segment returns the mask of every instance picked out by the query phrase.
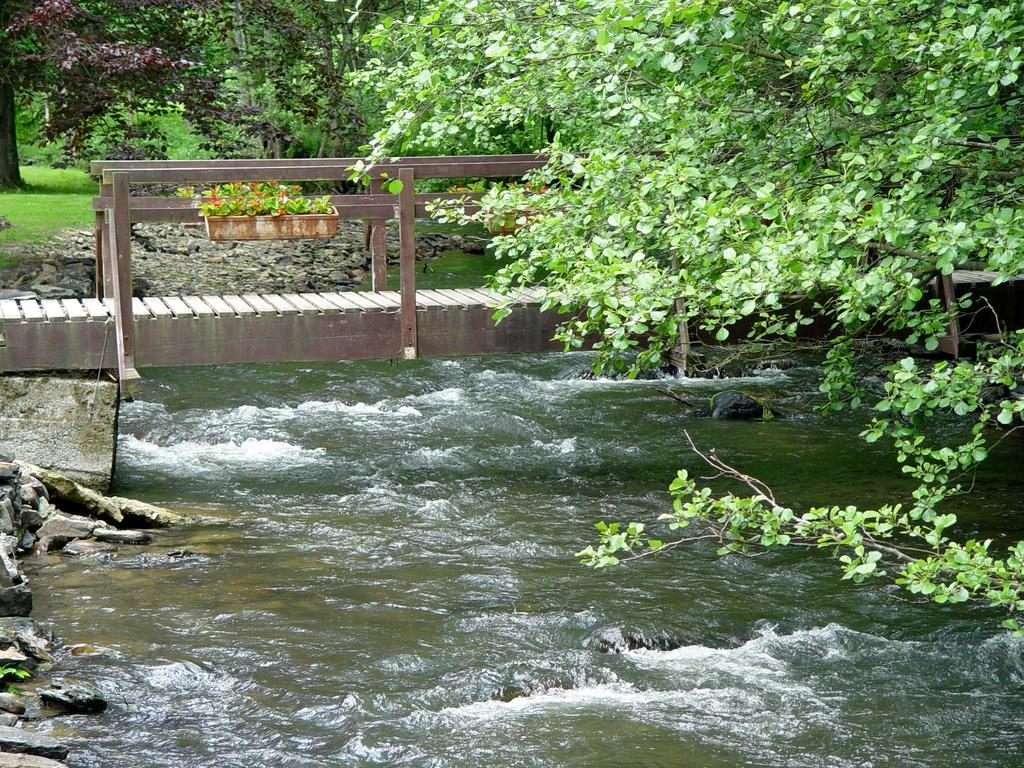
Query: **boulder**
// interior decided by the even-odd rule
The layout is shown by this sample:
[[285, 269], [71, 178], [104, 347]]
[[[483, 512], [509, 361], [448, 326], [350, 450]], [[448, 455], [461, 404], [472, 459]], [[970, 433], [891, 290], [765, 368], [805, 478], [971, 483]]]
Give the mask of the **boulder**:
[[27, 583], [23, 583], [0, 589], [0, 617], [26, 617], [31, 614], [33, 605], [31, 591]]
[[84, 517], [58, 513], [51, 516], [38, 530], [37, 550], [42, 553], [57, 549], [61, 549], [73, 540], [89, 537], [97, 525], [97, 521]]
[[27, 529], [23, 529], [20, 537], [19, 537], [17, 549], [18, 554], [24, 554], [34, 552], [34, 547], [37, 540], [34, 534]]
[[22, 509], [22, 524], [27, 531], [35, 532], [53, 515], [55, 511], [53, 507], [46, 498], [39, 497], [35, 506]]
[[57, 760], [62, 760], [67, 757], [68, 749], [65, 745], [52, 737], [38, 732], [21, 728], [5, 727], [0, 727], [0, 748], [3, 752], [25, 754]]
[[15, 549], [17, 545], [17, 538], [7, 534], [0, 534], [0, 587], [7, 587], [22, 583], [24, 579], [15, 556]]
[[52, 647], [52, 639], [40, 630], [38, 626], [32, 619], [20, 617], [2, 617], [0, 621], [0, 648], [11, 649], [29, 658], [27, 663], [20, 665], [29, 670], [34, 669], [40, 665], [52, 663], [52, 658], [48, 650]]
[[0, 768], [69, 768], [66, 764], [49, 758], [32, 755], [22, 754], [10, 754], [0, 753]]
[[19, 462], [19, 466], [36, 478], [45, 486], [52, 500], [74, 508], [80, 509], [86, 513], [116, 524], [126, 523], [146, 527], [165, 527], [187, 523], [187, 517], [163, 508], [143, 502], [116, 496], [106, 496], [82, 485], [60, 473]]
[[12, 535], [15, 531], [15, 519], [16, 513], [10, 498], [0, 498], [0, 533], [8, 535]]
[[14, 694], [7, 692], [0, 692], [0, 710], [17, 715], [25, 714], [26, 708], [23, 702]]
[[23, 472], [19, 481], [23, 489], [27, 487], [32, 489], [35, 493], [37, 497], [41, 497], [49, 500], [49, 497], [45, 487], [39, 480], [29, 473]]
[[107, 708], [107, 701], [95, 686], [85, 682], [65, 680], [53, 680], [50, 684], [44, 687], [37, 689], [37, 693], [43, 701], [57, 706], [68, 712], [83, 713], [96, 713], [101, 712]]
[[765, 418], [771, 418], [772, 414], [771, 410], [757, 399], [739, 392], [726, 390], [713, 396], [709, 407], [702, 409], [694, 414], [698, 416], [724, 420], [749, 420]]

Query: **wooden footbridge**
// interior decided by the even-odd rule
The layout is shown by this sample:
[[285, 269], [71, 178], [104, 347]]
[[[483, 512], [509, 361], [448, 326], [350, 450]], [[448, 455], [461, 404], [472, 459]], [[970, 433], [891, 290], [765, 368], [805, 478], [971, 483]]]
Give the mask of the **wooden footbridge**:
[[[117, 372], [123, 394], [139, 383], [139, 367], [281, 362], [304, 362], [558, 350], [552, 338], [558, 319], [553, 311], [540, 312], [541, 298], [533, 290], [506, 297], [484, 288], [416, 290], [415, 218], [429, 217], [428, 203], [441, 199], [465, 199], [465, 195], [415, 193], [416, 179], [517, 178], [546, 162], [539, 155], [401, 158], [371, 169], [368, 193], [331, 196], [342, 219], [365, 219], [372, 264], [372, 290], [359, 292], [132, 297], [131, 224], [145, 222], [200, 223], [193, 200], [136, 193], [154, 185], [262, 181], [348, 181], [355, 158], [277, 160], [147, 161], [108, 161], [91, 163], [91, 171], [101, 178], [99, 194], [94, 200], [96, 243], [96, 299], [0, 300], [0, 325], [6, 344], [0, 347], [0, 372], [44, 370], [107, 369]], [[398, 221], [400, 246], [400, 291], [387, 291], [386, 226], [390, 218]], [[509, 306], [511, 313], [498, 325], [491, 318], [497, 305]], [[403, 189], [397, 194], [384, 193], [385, 179], [400, 179]], [[182, 256], [181, 270], [189, 270], [188, 256]]]

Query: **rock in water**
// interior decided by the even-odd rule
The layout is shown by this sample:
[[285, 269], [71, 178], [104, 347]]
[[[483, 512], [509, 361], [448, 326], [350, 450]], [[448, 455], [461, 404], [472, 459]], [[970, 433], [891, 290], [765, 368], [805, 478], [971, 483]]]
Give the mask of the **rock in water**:
[[25, 729], [9, 727], [0, 727], [0, 750], [6, 752], [31, 755], [58, 760], [62, 760], [68, 756], [68, 749], [65, 745], [48, 735]]
[[619, 654], [639, 650], [647, 650], [668, 651], [690, 644], [689, 640], [675, 637], [663, 631], [652, 630], [648, 631], [636, 628], [626, 629], [612, 627], [599, 630], [587, 640], [587, 646], [601, 653]]
[[764, 418], [771, 418], [772, 412], [767, 406], [750, 396], [734, 391], [725, 391], [717, 394], [712, 398], [710, 406], [695, 413], [696, 416], [725, 420], [750, 420]]
[[86, 713], [98, 713], [106, 709], [107, 702], [98, 689], [94, 686], [88, 683], [63, 680], [53, 680], [48, 686], [38, 689], [37, 692], [41, 699], [49, 703], [54, 704], [69, 712]]
[[145, 531], [123, 530], [101, 527], [93, 531], [93, 537], [99, 541], [113, 544], [144, 545], [151, 543], [154, 537]]
[[116, 551], [116, 547], [114, 545], [102, 542], [78, 539], [65, 546], [62, 551], [62, 555], [72, 557], [86, 557], [107, 554]]
[[57, 513], [51, 516], [39, 529], [37, 533], [39, 540], [37, 546], [38, 550], [44, 553], [54, 549], [60, 549], [75, 539], [80, 539], [89, 537], [97, 526], [97, 522], [88, 518]]

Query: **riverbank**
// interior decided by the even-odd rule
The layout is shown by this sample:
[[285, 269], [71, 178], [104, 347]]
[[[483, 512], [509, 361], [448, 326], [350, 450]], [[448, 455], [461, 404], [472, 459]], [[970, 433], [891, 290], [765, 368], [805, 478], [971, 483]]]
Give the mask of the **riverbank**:
[[89, 680], [56, 675], [66, 657], [103, 653], [93, 644], [60, 645], [55, 636], [33, 619], [33, 592], [21, 564], [28, 557], [102, 558], [115, 556], [120, 548], [146, 545], [155, 541], [152, 532], [122, 527], [129, 522], [136, 526], [163, 527], [185, 523], [188, 518], [156, 506], [120, 497], [102, 495], [56, 472], [19, 462], [8, 452], [0, 455], [0, 682], [4, 689], [0, 694], [0, 768], [60, 768], [70, 749], [60, 740], [27, 724], [66, 716], [101, 713], [107, 708], [108, 693]]

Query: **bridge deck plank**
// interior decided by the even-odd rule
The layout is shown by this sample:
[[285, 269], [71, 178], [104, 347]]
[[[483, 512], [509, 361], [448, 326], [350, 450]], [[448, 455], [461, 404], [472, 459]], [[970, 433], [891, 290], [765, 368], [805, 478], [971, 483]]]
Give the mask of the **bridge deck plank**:
[[87, 320], [89, 316], [87, 311], [79, 300], [75, 299], [62, 299], [61, 301], [69, 321], [76, 322]]
[[132, 299], [132, 310], [134, 318], [147, 318], [152, 316], [148, 308], [140, 298], [134, 297]]
[[236, 295], [226, 295], [222, 297], [225, 303], [229, 305], [240, 317], [250, 317], [258, 314], [258, 311], [241, 297]]
[[180, 297], [174, 296], [169, 296], [165, 297], [161, 297], [163, 302], [171, 311], [176, 318], [191, 318], [195, 316], [192, 310]]
[[362, 307], [340, 293], [330, 292], [320, 294], [322, 298], [335, 306], [343, 313], [351, 313], [362, 312]]
[[11, 321], [16, 321], [20, 322], [23, 318], [21, 312], [18, 302], [12, 299], [0, 300], [0, 320]]
[[425, 289], [417, 292], [422, 297], [436, 301], [442, 308], [451, 309], [459, 309], [463, 308], [463, 303], [453, 295], [446, 291]]
[[[426, 294], [423, 290], [418, 290], [416, 295], [417, 301], [417, 309], [447, 308], [446, 304], [438, 299]], [[394, 294], [400, 298], [400, 294], [397, 292], [389, 292]]]
[[210, 295], [201, 297], [206, 305], [210, 307], [217, 316], [226, 317], [232, 317], [236, 314], [234, 310], [222, 297]]
[[144, 297], [142, 301], [149, 311], [150, 315], [155, 318], [170, 318], [175, 316], [159, 297]]
[[94, 298], [87, 298], [82, 300], [82, 304], [89, 316], [89, 319], [93, 321], [105, 321], [109, 319], [110, 315], [106, 306], [101, 300]]
[[276, 315], [278, 313], [274, 306], [263, 297], [257, 294], [243, 294], [241, 298], [255, 310], [257, 315]]
[[319, 294], [313, 293], [304, 293], [298, 295], [317, 308], [321, 313], [328, 314], [336, 314], [340, 312], [340, 309]]
[[397, 311], [401, 307], [400, 296], [397, 301], [390, 297], [386, 297], [376, 292], [359, 292], [359, 298], [371, 303], [386, 311]]
[[290, 304], [302, 314], [319, 314], [319, 310], [317, 306], [308, 300], [297, 294], [292, 293], [290, 294], [282, 294], [281, 298]]
[[213, 317], [218, 314], [199, 297], [190, 295], [181, 297], [183, 302], [192, 310], [197, 317]]
[[278, 314], [285, 315], [294, 315], [299, 313], [299, 310], [297, 309], [279, 295], [275, 294], [261, 294], [261, 298], [271, 305]]
[[26, 321], [33, 322], [40, 322], [44, 320], [44, 314], [41, 307], [35, 299], [19, 300], [20, 307]]
[[488, 307], [492, 303], [491, 299], [475, 290], [467, 288], [457, 288], [456, 292], [465, 297], [470, 304], [470, 306], [479, 306]]
[[335, 295], [341, 298], [346, 299], [357, 306], [361, 311], [368, 312], [379, 312], [383, 311], [383, 306], [368, 300], [365, 294], [358, 292], [343, 292], [345, 293], [332, 294], [332, 299]]
[[43, 299], [40, 303], [47, 321], [52, 321], [61, 322], [67, 319], [62, 306], [58, 300], [54, 299]]

